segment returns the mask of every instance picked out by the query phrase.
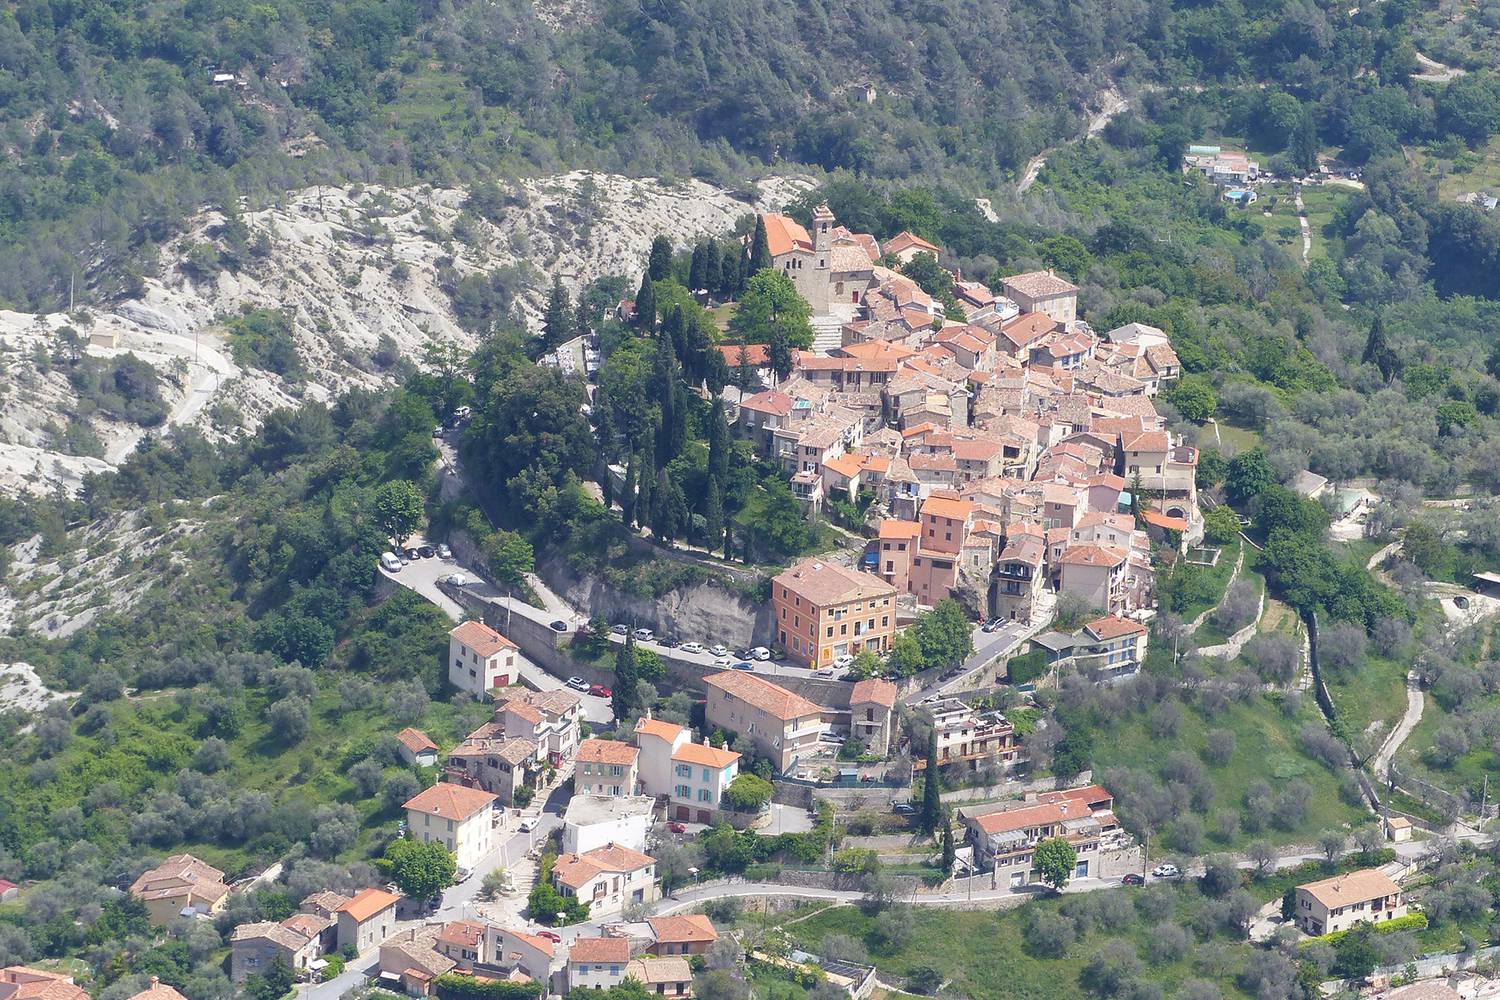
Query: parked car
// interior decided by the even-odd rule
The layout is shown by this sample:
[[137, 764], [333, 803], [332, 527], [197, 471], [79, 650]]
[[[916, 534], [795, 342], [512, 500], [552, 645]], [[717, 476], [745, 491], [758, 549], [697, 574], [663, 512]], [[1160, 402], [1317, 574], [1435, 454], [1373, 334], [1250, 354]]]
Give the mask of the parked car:
[[917, 807], [910, 802], [895, 802], [892, 806], [893, 812], [899, 815], [913, 815], [917, 813]]
[[572, 676], [567, 679], [566, 686], [576, 691], [585, 692], [589, 691], [589, 684], [580, 677]]
[[461, 587], [466, 586], [467, 582], [467, 578], [461, 573], [454, 573], [445, 577], [446, 582], [452, 586]]
[[611, 633], [622, 636], [627, 634], [629, 631], [628, 626], [621, 624], [615, 624], [610, 629]]
[[421, 557], [419, 550], [415, 547], [407, 547], [403, 553], [404, 557], [409, 561], [418, 561]]
[[818, 677], [827, 678], [832, 678], [836, 671], [831, 667], [826, 667], [815, 671], [814, 675]]
[[988, 620], [983, 626], [983, 631], [987, 633], [992, 633], [998, 630], [1004, 623], [1004, 619], [996, 617]]
[[562, 940], [561, 936], [554, 931], [542, 929], [537, 932], [537, 936], [545, 939], [555, 944], [560, 944]]
[[536, 829], [539, 821], [537, 817], [524, 817], [517, 828], [524, 833], [529, 833]]
[[745, 671], [751, 671], [754, 669], [753, 664], [747, 661], [734, 662], [731, 669]]
[[1126, 873], [1122, 879], [1122, 884], [1128, 886], [1140, 886], [1145, 884], [1145, 877], [1137, 873]]
[[1178, 877], [1182, 874], [1176, 864], [1164, 863], [1153, 869], [1151, 873], [1153, 877], [1164, 878], [1171, 878]]
[[854, 657], [849, 654], [844, 654], [835, 658], [833, 666], [839, 669], [848, 668], [854, 661]]
[[724, 657], [728, 655], [728, 651], [726, 647], [721, 644], [716, 643], [709, 648], [709, 652], [716, 657]]
[[409, 565], [410, 560], [404, 551], [397, 551], [395, 555], [402, 567]]
[[380, 557], [380, 566], [385, 570], [389, 572], [399, 572], [403, 564], [401, 560], [394, 554], [390, 552], [385, 552]]
[[588, 693], [593, 696], [605, 698], [612, 698], [612, 689], [602, 684], [591, 684], [588, 689]]
[[715, 658], [713, 666], [720, 668], [728, 668], [732, 662], [727, 655], [722, 655]]
[[657, 640], [657, 644], [665, 648], [676, 648], [681, 645], [681, 641], [678, 637], [668, 635]]
[[750, 658], [757, 661], [765, 662], [771, 660], [771, 652], [769, 648], [764, 646], [757, 646], [750, 650]]
[[461, 884], [471, 877], [473, 873], [471, 869], [463, 867], [458, 867], [455, 872], [455, 884]]
[[438, 557], [446, 560], [452, 558], [452, 550], [446, 543], [442, 543], [437, 546], [437, 551]]
[[431, 558], [435, 556], [437, 551], [436, 548], [430, 545], [423, 545], [417, 548], [420, 558]]
[[672, 821], [667, 824], [668, 832], [675, 834], [684, 834], [686, 831], [686, 827], [682, 822]]
[[549, 626], [554, 632], [565, 633], [568, 628], [567, 622], [560, 620], [552, 621]]
[[653, 629], [642, 627], [637, 627], [632, 634], [636, 641], [652, 641], [654, 637]]
[[701, 643], [694, 641], [690, 641], [685, 643], [680, 647], [682, 652], [686, 653], [697, 654], [704, 652], [704, 648]]

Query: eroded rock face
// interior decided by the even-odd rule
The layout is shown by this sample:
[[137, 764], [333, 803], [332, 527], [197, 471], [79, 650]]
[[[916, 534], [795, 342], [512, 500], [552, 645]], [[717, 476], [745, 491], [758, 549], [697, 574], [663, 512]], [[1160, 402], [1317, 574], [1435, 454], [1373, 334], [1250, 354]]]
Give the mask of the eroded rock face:
[[[636, 282], [653, 237], [664, 232], [680, 247], [706, 235], [725, 236], [745, 213], [779, 208], [811, 185], [805, 177], [769, 177], [744, 198], [699, 181], [668, 182], [578, 171], [514, 183], [488, 220], [464, 209], [468, 193], [454, 189], [315, 186], [290, 194], [277, 206], [243, 214], [250, 251], [239, 270], [206, 274], [189, 264], [208, 246], [223, 250], [222, 215], [211, 211], [162, 249], [163, 270], [136, 298], [68, 314], [35, 315], [0, 311], [0, 414], [0, 447], [0, 468], [0, 490], [48, 492], [58, 484], [75, 489], [84, 474], [109, 469], [125, 457], [148, 429], [87, 412], [61, 366], [36, 362], [57, 350], [63, 327], [75, 329], [95, 358], [131, 352], [157, 368], [169, 413], [161, 432], [190, 425], [220, 438], [254, 428], [271, 409], [389, 381], [376, 357], [393, 353], [417, 360], [430, 342], [473, 343], [439, 270], [462, 276], [499, 273], [526, 321], [536, 327], [554, 274], [574, 293], [596, 278], [619, 273]], [[279, 308], [290, 318], [297, 354], [308, 376], [294, 384], [236, 358], [222, 321], [254, 308]], [[102, 455], [84, 458], [63, 432], [79, 420], [97, 437]]]

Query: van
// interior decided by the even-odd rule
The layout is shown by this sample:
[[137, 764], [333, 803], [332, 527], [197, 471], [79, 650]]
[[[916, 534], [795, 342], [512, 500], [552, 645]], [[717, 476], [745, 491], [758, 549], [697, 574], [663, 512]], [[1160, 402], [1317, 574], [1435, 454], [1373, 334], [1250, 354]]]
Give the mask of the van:
[[750, 658], [759, 661], [769, 661], [771, 658], [771, 652], [769, 648], [764, 646], [757, 646], [750, 650]]
[[385, 552], [380, 557], [380, 564], [382, 568], [388, 572], [399, 572], [402, 567], [402, 563], [396, 555], [390, 552]]

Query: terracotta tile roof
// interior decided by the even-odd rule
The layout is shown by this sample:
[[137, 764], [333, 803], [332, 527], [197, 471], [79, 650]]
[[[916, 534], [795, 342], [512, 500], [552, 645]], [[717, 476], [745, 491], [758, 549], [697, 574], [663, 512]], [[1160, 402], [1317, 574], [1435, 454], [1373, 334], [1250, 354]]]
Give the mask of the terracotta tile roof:
[[[741, 671], [726, 671], [704, 677], [704, 683], [721, 691], [775, 718], [785, 721], [820, 714], [821, 708], [812, 702], [754, 674]], [[893, 594], [894, 588], [886, 584], [886, 589]]]
[[0, 970], [0, 997], [4, 1000], [89, 1000], [88, 994], [74, 983], [70, 976], [22, 966], [10, 966]]
[[578, 695], [568, 689], [559, 688], [545, 691], [524, 691], [519, 696], [520, 700], [550, 715], [563, 716], [580, 706], [581, 701]]
[[876, 340], [846, 345], [836, 349], [833, 354], [869, 361], [889, 358], [897, 361], [913, 356], [916, 352], [907, 346], [893, 342]]
[[816, 607], [821, 607], [876, 596], [894, 596], [896, 588], [877, 577], [816, 559], [808, 559], [794, 565], [773, 578], [773, 587], [783, 587]]
[[281, 925], [310, 940], [320, 934], [330, 926], [333, 921], [329, 918], [310, 913], [296, 913], [281, 921]]
[[857, 273], [870, 271], [872, 263], [867, 253], [862, 247], [854, 246], [831, 246], [829, 253], [829, 268], [830, 272], [847, 273]]
[[864, 704], [877, 704], [889, 709], [894, 707], [898, 689], [895, 684], [887, 680], [874, 678], [857, 681], [853, 686], [850, 699], [850, 706]]
[[916, 471], [943, 472], [957, 472], [956, 460], [950, 451], [936, 454], [920, 453], [915, 453], [908, 456], [906, 460], [910, 468]]
[[1024, 830], [1040, 826], [1052, 826], [1067, 820], [1089, 815], [1088, 808], [1071, 801], [1038, 804], [1006, 811], [988, 813], [975, 818], [976, 825], [985, 833], [990, 835]]
[[614, 843], [610, 843], [581, 854], [568, 853], [558, 856], [553, 869], [554, 877], [562, 884], [575, 890], [584, 886], [598, 875], [606, 873], [629, 873], [654, 864], [654, 858]]
[[768, 247], [772, 257], [776, 257], [798, 249], [811, 250], [813, 243], [806, 229], [790, 217], [775, 213], [768, 213], [763, 216], [767, 237]]
[[486, 934], [486, 925], [481, 922], [465, 920], [447, 922], [438, 933], [436, 938], [437, 942], [476, 950]]
[[525, 701], [518, 699], [510, 699], [496, 707], [496, 715], [509, 714], [519, 718], [534, 726], [539, 725], [544, 721], [544, 713], [537, 707]]
[[362, 923], [388, 908], [396, 905], [400, 897], [387, 891], [371, 887], [362, 890], [340, 907], [338, 912], [345, 914], [357, 922]]
[[[748, 364], [754, 367], [765, 367], [769, 365], [769, 349], [767, 344], [748, 344], [743, 346]], [[731, 371], [740, 364], [741, 345], [734, 345], [722, 344], [717, 347]]]
[[578, 938], [572, 945], [568, 958], [570, 964], [598, 963], [611, 964], [624, 964], [629, 960], [630, 939], [621, 937], [607, 938]]
[[1144, 634], [1147, 630], [1143, 624], [1116, 616], [1106, 616], [1083, 626], [1087, 631], [1098, 639], [1105, 640], [1117, 638], [1125, 635]]
[[503, 934], [516, 939], [542, 952], [550, 957], [554, 954], [554, 943], [548, 939], [516, 929], [508, 928], [500, 928]]
[[1399, 893], [1401, 888], [1379, 869], [1365, 869], [1302, 885], [1296, 888], [1311, 895], [1326, 907], [1332, 909]]
[[717, 940], [718, 936], [711, 919], [704, 913], [672, 916], [658, 916], [648, 917], [647, 921], [651, 927], [656, 943], [687, 943]]
[[429, 750], [437, 751], [438, 747], [424, 732], [408, 726], [396, 734], [397, 741], [408, 750], [414, 754]]
[[1177, 517], [1172, 517], [1160, 512], [1152, 510], [1148, 510], [1143, 513], [1143, 518], [1148, 524], [1165, 530], [1186, 531], [1188, 525], [1186, 519]]
[[403, 808], [444, 819], [463, 822], [497, 801], [494, 794], [477, 789], [451, 783], [444, 782], [429, 787], [407, 801]]
[[965, 520], [971, 516], [974, 510], [974, 506], [971, 502], [941, 495], [934, 492], [923, 503], [921, 509], [921, 516], [942, 517], [960, 521]]
[[216, 902], [229, 894], [229, 887], [223, 882], [224, 872], [189, 854], [171, 855], [155, 868], [142, 873], [131, 886], [131, 893], [147, 900], [180, 898], [187, 899], [195, 898]]
[[653, 736], [671, 743], [682, 733], [684, 727], [668, 722], [656, 719], [642, 718], [637, 721], [634, 732], [638, 735], [644, 734]]
[[1127, 558], [1126, 553], [1114, 546], [1087, 544], [1069, 545], [1060, 556], [1059, 561], [1062, 565], [1091, 566], [1116, 566], [1125, 562]]
[[349, 901], [349, 897], [337, 892], [325, 890], [311, 894], [303, 899], [300, 905], [305, 911], [320, 913], [334, 913], [343, 905]]
[[1040, 793], [1037, 797], [1038, 802], [1047, 803], [1069, 801], [1081, 801], [1087, 803], [1113, 801], [1113, 795], [1103, 786], [1096, 783], [1081, 787]]
[[680, 747], [672, 755], [672, 760], [718, 770], [729, 766], [742, 758], [740, 753], [689, 741]]
[[879, 539], [910, 539], [920, 536], [921, 530], [920, 524], [914, 521], [908, 521], [888, 518], [881, 520], [879, 528]]
[[1057, 276], [1050, 270], [1019, 274], [1002, 279], [1002, 288], [1011, 293], [1017, 293], [1032, 299], [1044, 298], [1078, 293], [1078, 288], [1067, 281]]
[[845, 454], [823, 462], [823, 468], [837, 473], [847, 479], [854, 479], [862, 470], [862, 463], [858, 456], [851, 454]]
[[187, 1000], [184, 995], [170, 985], [161, 983], [157, 976], [152, 976], [147, 988], [131, 996], [127, 1000]]
[[647, 987], [678, 983], [689, 983], [693, 975], [688, 959], [678, 956], [657, 957], [653, 956], [644, 956], [631, 961], [626, 965], [624, 973], [627, 978], [634, 978]]
[[1165, 431], [1148, 431], [1137, 435], [1125, 437], [1122, 442], [1122, 451], [1166, 452], [1170, 446], [1170, 439]]
[[481, 658], [487, 658], [508, 649], [518, 648], [514, 643], [481, 621], [472, 620], [464, 622], [449, 631], [449, 635], [467, 647], [474, 650]]
[[908, 231], [902, 231], [885, 243], [882, 248], [884, 255], [896, 254], [909, 249], [915, 249], [920, 252], [929, 252], [935, 255], [940, 254], [940, 248], [926, 240]]
[[600, 763], [627, 766], [635, 764], [638, 758], [639, 752], [637, 748], [622, 742], [597, 738], [590, 738], [581, 742], [577, 748], [576, 757], [577, 762]]
[[294, 952], [306, 946], [313, 936], [304, 934], [281, 923], [267, 921], [240, 925], [234, 928], [231, 934], [231, 942], [251, 940], [267, 940]]
[[789, 416], [795, 401], [791, 396], [784, 393], [773, 391], [765, 391], [747, 397], [739, 403], [740, 409], [764, 413], [781, 417]]

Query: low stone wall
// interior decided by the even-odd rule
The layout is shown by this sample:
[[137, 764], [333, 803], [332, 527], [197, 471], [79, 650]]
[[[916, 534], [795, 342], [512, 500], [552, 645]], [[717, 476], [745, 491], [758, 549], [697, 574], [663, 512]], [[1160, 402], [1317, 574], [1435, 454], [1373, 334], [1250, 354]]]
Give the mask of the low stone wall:
[[[777, 874], [776, 883], [784, 885], [803, 888], [854, 891], [861, 891], [863, 887], [861, 876], [855, 875], [841, 875], [835, 872], [786, 869]], [[920, 878], [909, 875], [895, 875], [890, 878], [897, 895], [910, 895], [924, 886]]]

